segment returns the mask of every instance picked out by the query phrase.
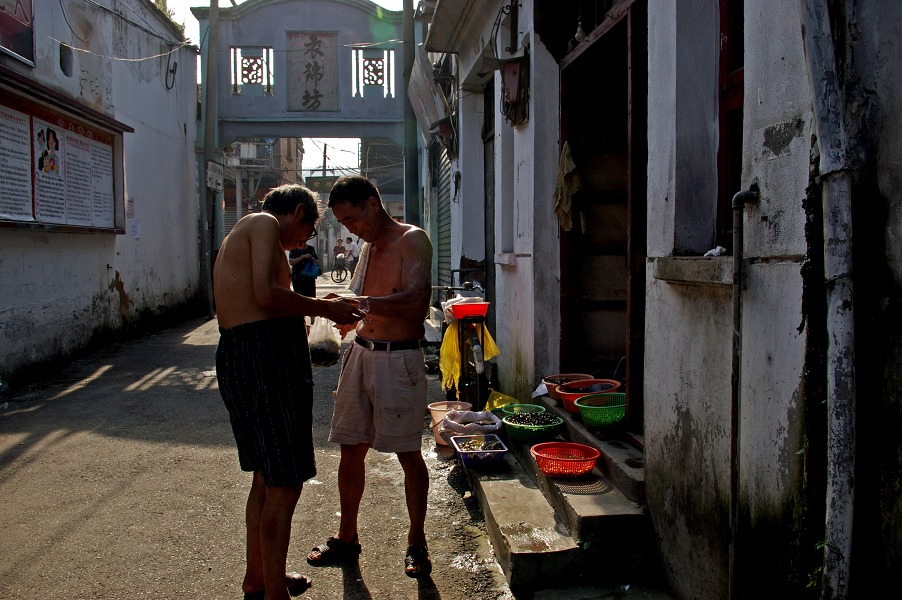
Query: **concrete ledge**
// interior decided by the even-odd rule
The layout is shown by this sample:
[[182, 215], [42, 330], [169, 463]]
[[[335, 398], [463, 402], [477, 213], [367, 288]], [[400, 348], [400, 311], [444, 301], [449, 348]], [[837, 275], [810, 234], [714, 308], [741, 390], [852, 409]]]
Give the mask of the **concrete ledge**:
[[512, 449], [517, 459], [537, 485], [578, 544], [584, 539], [612, 537], [623, 534], [628, 534], [631, 527], [643, 525], [646, 515], [638, 504], [627, 499], [602, 473], [597, 467], [589, 474], [581, 478], [569, 479], [549, 478], [541, 472], [530, 452], [531, 444], [511, 443]]
[[652, 276], [657, 279], [673, 283], [719, 285], [732, 285], [733, 279], [733, 256], [722, 256], [720, 257], [657, 257], [648, 259], [652, 265]]
[[565, 583], [578, 573], [581, 565], [578, 546], [565, 527], [557, 518], [542, 492], [533, 482], [527, 473], [509, 452], [505, 458], [505, 465], [484, 470], [466, 469], [471, 485], [479, 498], [496, 557], [511, 587], [527, 586], [536, 588], [551, 587]]

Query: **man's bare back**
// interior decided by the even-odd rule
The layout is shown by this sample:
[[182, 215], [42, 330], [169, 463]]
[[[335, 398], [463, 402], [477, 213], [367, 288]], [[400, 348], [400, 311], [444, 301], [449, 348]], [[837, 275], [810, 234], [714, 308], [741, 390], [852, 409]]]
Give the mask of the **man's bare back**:
[[261, 306], [255, 294], [253, 263], [262, 264], [268, 280], [271, 276], [274, 283], [288, 289], [290, 285], [290, 270], [278, 243], [278, 237], [271, 234], [278, 231], [278, 221], [270, 215], [259, 213], [244, 217], [225, 238], [219, 250], [214, 269], [214, 294], [220, 327], [228, 328], [245, 323], [284, 316], [284, 313]]

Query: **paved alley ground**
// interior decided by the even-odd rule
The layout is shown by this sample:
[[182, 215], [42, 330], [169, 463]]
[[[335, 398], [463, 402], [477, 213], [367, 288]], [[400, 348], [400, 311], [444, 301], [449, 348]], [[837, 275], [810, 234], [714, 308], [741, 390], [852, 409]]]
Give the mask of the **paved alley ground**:
[[[219, 336], [217, 322], [203, 318], [110, 346], [84, 357], [40, 383], [21, 389], [9, 389], [0, 400], [0, 599], [239, 599], [244, 562], [243, 512], [251, 476], [240, 471], [229, 422], [216, 385], [214, 355]], [[370, 452], [360, 531], [363, 552], [357, 567], [313, 569], [304, 562], [307, 551], [336, 532], [338, 520], [337, 472], [339, 449], [326, 440], [339, 367], [314, 368], [315, 390], [314, 433], [319, 475], [306, 484], [295, 516], [288, 567], [313, 578], [314, 587], [301, 598], [331, 599], [510, 600], [515, 599], [494, 559], [478, 502], [470, 493], [464, 470], [444, 446], [438, 450], [425, 420], [423, 449], [431, 475], [427, 529], [434, 566], [432, 578], [416, 582], [403, 574], [407, 518], [403, 495], [402, 473], [395, 456]], [[518, 600], [627, 597], [616, 588], [519, 591]], [[430, 375], [430, 401], [444, 400], [437, 375]], [[322, 276], [319, 293], [342, 292], [347, 286], [334, 286]]]

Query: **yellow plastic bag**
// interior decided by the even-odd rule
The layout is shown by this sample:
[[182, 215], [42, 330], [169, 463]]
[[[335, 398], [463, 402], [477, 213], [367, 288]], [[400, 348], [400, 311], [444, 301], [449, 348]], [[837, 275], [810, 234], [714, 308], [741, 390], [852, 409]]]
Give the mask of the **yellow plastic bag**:
[[510, 403], [516, 403], [517, 401], [515, 398], [489, 388], [490, 392], [486, 402], [485, 409], [487, 411], [492, 411]]
[[[458, 345], [458, 324], [455, 320], [446, 329], [440, 349], [439, 361], [442, 380], [442, 386], [444, 390], [456, 389], [461, 373], [461, 357]], [[483, 352], [484, 361], [488, 361], [500, 354], [499, 350], [487, 328], [484, 327]], [[459, 399], [459, 390], [457, 390], [458, 395]]]

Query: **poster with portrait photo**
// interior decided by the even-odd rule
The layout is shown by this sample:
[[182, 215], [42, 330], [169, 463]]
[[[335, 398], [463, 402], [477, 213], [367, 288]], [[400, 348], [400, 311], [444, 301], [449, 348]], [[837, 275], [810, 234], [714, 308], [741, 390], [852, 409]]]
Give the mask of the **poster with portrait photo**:
[[64, 164], [60, 130], [56, 127], [44, 121], [33, 119], [35, 161], [35, 210], [37, 219], [43, 222], [63, 224], [67, 222], [66, 213], [66, 184], [64, 178]]
[[0, 0], [0, 50], [24, 61], [33, 66], [35, 65], [34, 46], [33, 11], [33, 0]]

